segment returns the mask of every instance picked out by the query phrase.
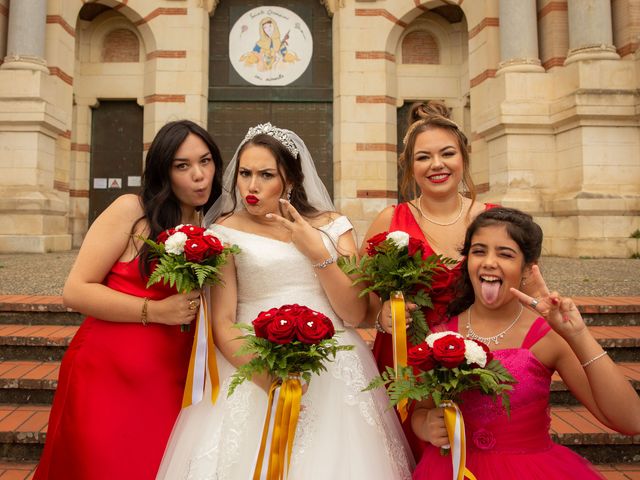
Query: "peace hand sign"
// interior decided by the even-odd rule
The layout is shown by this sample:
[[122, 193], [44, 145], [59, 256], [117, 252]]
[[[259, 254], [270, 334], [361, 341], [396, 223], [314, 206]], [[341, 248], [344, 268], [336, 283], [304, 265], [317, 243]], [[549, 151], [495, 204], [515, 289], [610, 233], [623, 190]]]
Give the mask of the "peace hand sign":
[[537, 266], [533, 266], [532, 275], [536, 275], [536, 282], [541, 296], [535, 298], [522, 292], [518, 289], [512, 288], [510, 290], [518, 299], [522, 305], [544, 317], [553, 329], [565, 339], [581, 334], [587, 328], [574, 302], [570, 298], [562, 297], [556, 292], [550, 293], [541, 275]]
[[271, 213], [266, 215], [267, 218], [279, 224], [291, 232], [291, 239], [296, 248], [314, 263], [319, 263], [328, 258], [330, 255], [323, 242], [319, 231], [310, 225], [308, 221], [303, 217], [299, 213], [286, 199], [280, 199], [286, 212], [290, 215], [291, 220], [279, 215]]

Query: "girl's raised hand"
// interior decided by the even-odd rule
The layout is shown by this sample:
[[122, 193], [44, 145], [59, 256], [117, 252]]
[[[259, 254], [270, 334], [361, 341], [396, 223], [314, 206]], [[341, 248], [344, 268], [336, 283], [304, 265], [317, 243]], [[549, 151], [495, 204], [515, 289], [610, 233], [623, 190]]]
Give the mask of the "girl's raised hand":
[[518, 299], [522, 305], [544, 317], [552, 328], [560, 335], [567, 340], [572, 337], [581, 334], [586, 330], [586, 326], [574, 302], [570, 298], [562, 297], [556, 292], [549, 293], [545, 296], [538, 298], [532, 297], [514, 288], [509, 289]]
[[273, 213], [267, 214], [267, 218], [279, 224], [291, 232], [291, 239], [296, 248], [314, 263], [319, 263], [325, 260], [329, 257], [329, 253], [322, 240], [320, 232], [309, 224], [299, 213], [291, 203], [284, 199], [279, 199], [285, 210], [290, 216], [290, 220], [282, 216]]

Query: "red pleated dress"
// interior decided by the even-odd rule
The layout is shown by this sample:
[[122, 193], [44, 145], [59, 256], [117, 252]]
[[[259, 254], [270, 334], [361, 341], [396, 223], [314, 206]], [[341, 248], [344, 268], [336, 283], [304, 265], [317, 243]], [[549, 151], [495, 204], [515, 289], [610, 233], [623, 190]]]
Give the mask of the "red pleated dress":
[[[193, 333], [182, 333], [179, 326], [104, 321], [93, 317], [87, 317], [73, 339], [61, 363], [58, 385], [50, 415], [45, 447], [33, 480], [154, 480], [171, 431], [180, 410], [193, 337]], [[138, 259], [128, 262], [116, 262], [103, 283], [110, 288], [132, 295], [160, 300], [176, 292], [159, 284], [147, 289], [138, 269]]]

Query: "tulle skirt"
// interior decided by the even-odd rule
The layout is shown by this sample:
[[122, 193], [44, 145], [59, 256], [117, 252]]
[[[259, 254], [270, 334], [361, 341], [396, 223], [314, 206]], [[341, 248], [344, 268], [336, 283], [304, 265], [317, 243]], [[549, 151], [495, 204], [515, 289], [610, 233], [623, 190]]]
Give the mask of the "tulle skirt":
[[[341, 343], [355, 345], [355, 350], [340, 352], [334, 362], [327, 363], [328, 371], [312, 378], [308, 390], [302, 397], [302, 408], [296, 432], [288, 480], [381, 480], [410, 479], [413, 466], [413, 459], [394, 411], [389, 408], [389, 400], [383, 388], [370, 393], [361, 391], [378, 372], [369, 349], [354, 331], [347, 329], [340, 337]], [[163, 480], [219, 480], [223, 479], [246, 480], [252, 478], [267, 408], [268, 397], [265, 391], [250, 382], [240, 385], [231, 397], [227, 397], [229, 377], [235, 370], [218, 351], [217, 357], [221, 388], [217, 402], [213, 405], [205, 400], [182, 411], [174, 429], [157, 478]]]

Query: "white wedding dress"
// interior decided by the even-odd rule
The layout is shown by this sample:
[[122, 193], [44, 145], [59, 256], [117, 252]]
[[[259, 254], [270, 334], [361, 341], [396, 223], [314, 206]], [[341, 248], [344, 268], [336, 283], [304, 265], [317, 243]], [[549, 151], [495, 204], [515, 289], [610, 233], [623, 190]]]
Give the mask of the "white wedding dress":
[[[332, 320], [337, 330], [345, 330], [337, 337], [341, 344], [355, 345], [353, 350], [340, 352], [334, 361], [326, 364], [328, 371], [312, 378], [308, 390], [302, 397], [302, 408], [296, 433], [288, 480], [381, 480], [410, 479], [414, 465], [411, 453], [395, 413], [389, 406], [388, 398], [383, 388], [369, 393], [361, 391], [378, 372], [371, 353], [356, 331], [344, 325], [332, 309], [308, 259], [292, 244], [236, 230], [220, 225], [211, 227], [224, 242], [237, 244], [242, 252], [235, 256], [238, 284], [237, 322], [249, 323], [262, 311], [285, 304], [296, 303], [324, 313]], [[250, 480], [253, 474], [267, 406], [267, 393], [252, 382], [246, 382], [239, 386], [231, 397], [227, 397], [229, 378], [235, 368], [217, 351], [221, 389], [216, 404], [212, 406], [207, 396], [199, 403], [183, 410], [176, 423], [157, 478], [164, 480]], [[335, 255], [334, 245], [341, 234], [353, 228], [346, 217], [339, 217], [321, 229], [328, 249]]]

